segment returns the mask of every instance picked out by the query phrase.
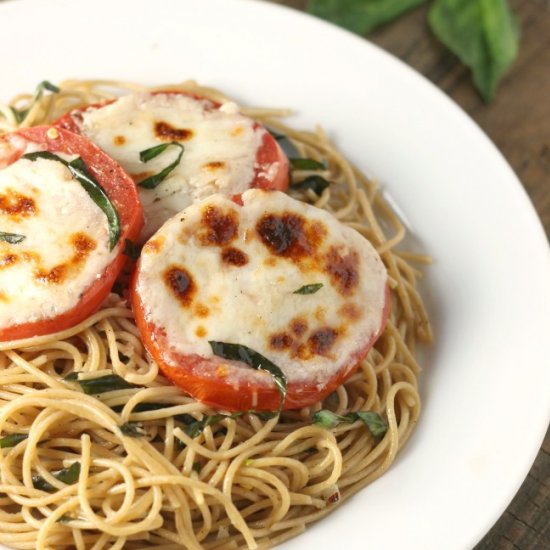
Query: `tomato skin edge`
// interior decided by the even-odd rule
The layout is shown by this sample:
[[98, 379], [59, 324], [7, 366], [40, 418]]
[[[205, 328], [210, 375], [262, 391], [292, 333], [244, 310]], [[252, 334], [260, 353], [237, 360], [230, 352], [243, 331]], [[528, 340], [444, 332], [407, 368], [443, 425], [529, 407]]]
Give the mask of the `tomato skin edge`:
[[[43, 146], [44, 150], [56, 153], [76, 154], [81, 157], [89, 169], [98, 180], [115, 206], [119, 214], [121, 225], [121, 233], [117, 246], [119, 250], [118, 255], [105, 269], [99, 278], [94, 281], [82, 294], [78, 303], [72, 308], [52, 318], [0, 328], [0, 341], [9, 341], [50, 334], [61, 331], [76, 325], [97, 311], [108, 296], [115, 281], [128, 259], [123, 254], [125, 239], [137, 240], [143, 224], [143, 213], [134, 182], [118, 164], [83, 136], [52, 126], [39, 126], [18, 130], [2, 138], [22, 138], [26, 144], [30, 142]], [[20, 151], [10, 159], [9, 165], [18, 160], [24, 151]]]
[[[215, 409], [235, 412], [258, 411], [278, 411], [281, 404], [281, 395], [273, 382], [267, 386], [240, 385], [238, 389], [224, 383], [221, 377], [217, 383], [211, 379], [206, 379], [192, 373], [193, 366], [208, 360], [197, 355], [189, 356], [173, 355], [172, 357], [178, 366], [169, 365], [162, 356], [167, 353], [162, 348], [166, 341], [162, 331], [146, 319], [145, 309], [136, 288], [139, 271], [139, 260], [130, 285], [130, 299], [136, 324], [140, 333], [143, 344], [164, 375], [174, 384], [181, 388], [186, 393], [201, 402]], [[340, 370], [323, 388], [319, 389], [315, 383], [308, 384], [288, 383], [287, 394], [282, 410], [290, 410], [312, 405], [324, 398], [341, 385], [359, 368], [360, 363], [384, 330], [390, 311], [389, 288], [386, 284], [385, 293], [385, 303], [381, 316], [380, 328], [363, 346], [350, 356], [349, 360]]]
[[[262, 138], [262, 142], [257, 152], [254, 174], [251, 187], [284, 191], [289, 187], [289, 162], [287, 157], [277, 142], [269, 132], [264, 128], [265, 132]], [[65, 129], [75, 133], [80, 134], [80, 128], [73, 117], [89, 109], [96, 109], [104, 107], [116, 101], [116, 99], [113, 99], [91, 104], [79, 109], [73, 109], [52, 123], [57, 127]], [[218, 102], [210, 99], [190, 92], [172, 90], [160, 91], [150, 92], [154, 95], [160, 94], [179, 95], [185, 95], [198, 100], [206, 100], [212, 103], [213, 108], [217, 109], [222, 105]], [[264, 175], [262, 165], [275, 162], [279, 163], [276, 173], [272, 181]], [[254, 121], [254, 129], [263, 127], [260, 123]]]

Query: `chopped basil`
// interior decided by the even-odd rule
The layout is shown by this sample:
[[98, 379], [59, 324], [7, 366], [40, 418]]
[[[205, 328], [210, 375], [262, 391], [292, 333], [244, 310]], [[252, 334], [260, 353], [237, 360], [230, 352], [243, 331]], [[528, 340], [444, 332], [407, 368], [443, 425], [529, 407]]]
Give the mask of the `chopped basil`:
[[141, 253], [141, 246], [135, 243], [129, 239], [125, 239], [125, 241], [123, 253], [131, 259], [133, 260], [137, 260]]
[[294, 157], [289, 159], [290, 164], [293, 170], [324, 170], [325, 168], [324, 164], [313, 159], [309, 158], [298, 158]]
[[268, 131], [277, 142], [285, 154], [289, 157], [296, 157], [300, 154], [298, 150], [289, 138], [285, 135], [277, 132], [273, 130], [269, 129]]
[[[233, 419], [242, 416], [243, 412], [237, 412], [230, 415], [220, 414], [208, 415], [199, 420], [195, 419], [193, 416], [188, 414], [178, 415], [179, 418], [174, 417], [186, 425], [185, 426], [184, 431], [186, 435], [192, 438], [198, 437], [204, 430], [208, 426], [216, 424], [226, 418]], [[184, 443], [177, 437], [177, 443], [179, 447], [183, 447]]]
[[57, 523], [64, 524], [68, 523], [71, 521], [75, 520], [76, 518], [70, 516], [65, 514], [64, 514], [57, 519]]
[[119, 390], [137, 388], [141, 386], [139, 386], [129, 383], [121, 377], [115, 374], [94, 378], [79, 380], [77, 373], [71, 373], [64, 379], [68, 381], [77, 381], [85, 393], [89, 395], [94, 395]]
[[267, 421], [279, 416], [279, 411], [250, 411], [250, 414], [252, 414], [256, 415], [259, 419], [263, 421]]
[[[56, 479], [68, 485], [73, 484], [77, 482], [80, 474], [81, 468], [80, 462], [74, 462], [70, 467], [57, 471], [52, 474]], [[53, 492], [57, 490], [57, 488], [53, 486], [41, 476], [33, 476], [32, 480], [34, 488], [48, 492]]]
[[367, 411], [352, 412], [342, 416], [325, 409], [315, 412], [313, 419], [313, 423], [326, 428], [333, 428], [341, 423], [346, 423], [351, 424], [360, 419], [366, 425], [371, 433], [376, 437], [380, 437], [384, 435], [388, 428], [387, 424], [384, 420], [377, 412]]
[[310, 189], [319, 196], [321, 195], [326, 188], [330, 186], [330, 182], [324, 178], [318, 175], [312, 175], [298, 182], [291, 184], [290, 188], [294, 190], [300, 191], [304, 191]]
[[72, 175], [82, 186], [96, 205], [103, 211], [108, 221], [110, 250], [113, 250], [119, 240], [121, 231], [119, 215], [115, 207], [106, 192], [100, 184], [90, 172], [83, 160], [79, 156], [69, 163], [57, 155], [48, 151], [40, 151], [26, 154], [20, 158], [34, 161], [40, 158], [60, 162], [68, 168]]
[[145, 431], [137, 424], [132, 422], [128, 422], [119, 426], [120, 430], [123, 434], [123, 435], [135, 438], [142, 437], [146, 435]]
[[246, 346], [238, 344], [212, 341], [208, 341], [214, 354], [225, 359], [239, 361], [244, 363], [255, 369], [265, 371], [270, 373], [281, 395], [281, 409], [286, 398], [287, 384], [286, 377], [279, 367], [273, 363], [268, 359], [257, 352]]
[[198, 473], [200, 473], [202, 466], [200, 462], [199, 461], [195, 461], [192, 466], [192, 470]]
[[314, 283], [316, 284], [311, 284], [305, 285], [294, 291], [293, 294], [300, 294], [302, 295], [313, 294], [319, 291], [324, 285], [321, 283]]
[[[133, 409], [131, 413], [146, 412], [165, 409], [173, 405], [169, 404], [157, 403], [139, 402]], [[184, 413], [173, 416], [174, 420], [181, 422], [185, 424], [189, 424], [197, 420], [189, 414]], [[124, 405], [116, 405], [111, 407], [112, 410], [116, 412], [120, 412], [124, 409]]]
[[20, 442], [28, 438], [28, 434], [23, 434], [15, 433], [6, 436], [0, 439], [0, 448], [10, 448], [16, 446]]
[[21, 123], [26, 117], [32, 108], [41, 97], [46, 90], [57, 94], [60, 90], [60, 88], [46, 80], [44, 80], [38, 84], [36, 88], [32, 99], [30, 105], [27, 109], [20, 110], [13, 108], [11, 109], [16, 119], [17, 123]]
[[18, 234], [13, 233], [1, 232], [0, 230], [0, 241], [4, 241], [9, 243], [10, 244], [17, 244], [23, 241], [26, 237], [26, 236]]
[[138, 185], [143, 188], [150, 189], [156, 188], [177, 166], [180, 162], [184, 151], [184, 146], [180, 143], [176, 141], [173, 141], [168, 143], [155, 146], [151, 148], [144, 150], [139, 153], [140, 161], [146, 163], [160, 155], [171, 145], [179, 147], [180, 151], [175, 161], [158, 173], [143, 180]]

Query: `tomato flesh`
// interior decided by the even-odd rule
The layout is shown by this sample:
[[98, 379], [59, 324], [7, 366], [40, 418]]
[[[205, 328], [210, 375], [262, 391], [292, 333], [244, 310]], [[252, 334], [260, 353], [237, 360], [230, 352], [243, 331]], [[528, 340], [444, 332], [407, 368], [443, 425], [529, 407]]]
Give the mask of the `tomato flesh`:
[[18, 160], [24, 152], [28, 144], [36, 144], [40, 150], [71, 155], [78, 155], [106, 192], [119, 214], [121, 229], [117, 256], [84, 292], [76, 306], [52, 318], [5, 327], [0, 327], [0, 341], [8, 341], [53, 333], [72, 327], [87, 318], [99, 308], [108, 295], [117, 277], [125, 264], [126, 257], [123, 253], [125, 240], [135, 240], [139, 236], [143, 223], [143, 213], [134, 182], [117, 163], [87, 139], [81, 136], [62, 129], [50, 126], [43, 126], [19, 130], [0, 138], [4, 146], [1, 150], [6, 153], [0, 160], [0, 166], [6, 166]]

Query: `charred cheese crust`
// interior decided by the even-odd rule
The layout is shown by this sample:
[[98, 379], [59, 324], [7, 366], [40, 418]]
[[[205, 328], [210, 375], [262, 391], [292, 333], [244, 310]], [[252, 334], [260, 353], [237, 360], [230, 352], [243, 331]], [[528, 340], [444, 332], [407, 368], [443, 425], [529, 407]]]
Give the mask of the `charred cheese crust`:
[[[163, 361], [170, 366], [178, 367], [178, 357], [197, 356], [207, 359], [194, 365], [205, 379], [224, 377], [227, 383], [236, 389], [251, 378], [258, 384], [272, 384], [269, 376], [236, 362], [226, 361], [212, 355], [209, 340], [245, 345], [264, 355], [282, 369], [290, 384], [307, 381], [321, 388], [366, 347], [381, 332], [386, 304], [387, 273], [382, 261], [370, 243], [358, 233], [342, 224], [327, 212], [293, 199], [281, 192], [251, 189], [242, 195], [242, 207], [223, 195], [214, 195], [189, 207], [168, 221], [144, 246], [135, 282], [147, 322], [162, 332], [164, 342]], [[297, 295], [296, 290], [310, 284], [323, 284], [316, 293]]]
[[125, 169], [137, 183], [162, 170], [175, 160], [179, 151], [175, 148], [168, 148], [165, 153], [146, 163], [140, 162], [139, 153], [158, 144], [176, 141], [184, 144], [185, 150], [182, 160], [166, 179], [155, 189], [138, 189], [145, 213], [146, 223], [142, 232], [142, 240], [148, 238], [169, 218], [192, 203], [215, 193], [237, 195], [248, 189], [256, 173], [260, 170], [264, 179], [274, 178], [277, 172], [276, 162], [258, 166], [257, 153], [267, 132], [252, 120], [240, 114], [235, 104], [227, 103], [220, 106], [208, 100], [178, 93], [140, 93], [125, 96], [107, 105], [91, 107], [74, 115], [73, 119], [82, 134], [102, 149]]
[[0, 171], [0, 231], [25, 236], [19, 243], [11, 243], [0, 239], [0, 328], [48, 319], [64, 313], [77, 305], [83, 292], [90, 286], [113, 260], [118, 252], [110, 251], [108, 223], [104, 214], [62, 163], [41, 158], [35, 161], [20, 159]]

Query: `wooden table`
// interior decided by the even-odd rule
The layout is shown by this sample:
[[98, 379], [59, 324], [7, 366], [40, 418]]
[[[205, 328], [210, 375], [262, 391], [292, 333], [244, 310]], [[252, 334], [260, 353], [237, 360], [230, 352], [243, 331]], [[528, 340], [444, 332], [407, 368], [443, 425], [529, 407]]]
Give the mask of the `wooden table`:
[[[393, 23], [374, 32], [369, 39], [409, 64], [436, 84], [467, 112], [483, 129], [502, 152], [523, 183], [544, 225], [547, 236], [550, 236], [550, 0], [508, 0], [520, 20], [522, 35], [519, 57], [503, 82], [493, 103], [486, 106], [472, 86], [468, 70], [432, 36], [426, 22], [427, 7], [415, 10]], [[539, 550], [550, 549], [550, 434], [549, 430], [529, 474], [515, 498], [496, 524], [477, 546], [475, 550]], [[304, 10], [308, 0], [271, 0], [276, 3]]]

